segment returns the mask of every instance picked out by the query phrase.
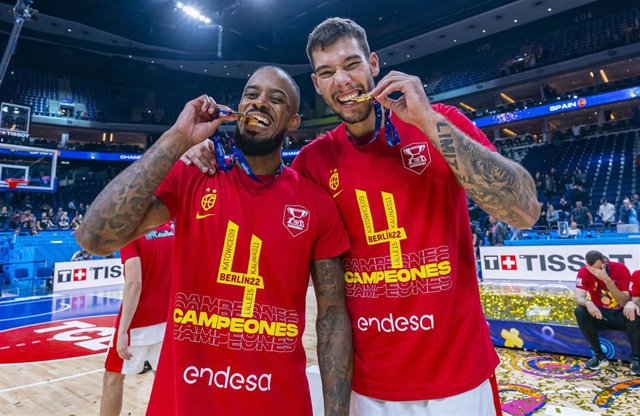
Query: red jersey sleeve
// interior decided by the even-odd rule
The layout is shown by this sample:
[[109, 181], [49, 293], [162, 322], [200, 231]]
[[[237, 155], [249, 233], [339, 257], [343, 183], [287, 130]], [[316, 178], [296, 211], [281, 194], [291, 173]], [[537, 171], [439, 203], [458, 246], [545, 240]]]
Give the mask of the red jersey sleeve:
[[182, 161], [178, 161], [171, 169], [167, 175], [157, 188], [154, 194], [157, 197], [166, 205], [169, 210], [171, 218], [174, 219], [176, 215], [179, 197], [178, 190], [179, 192], [179, 180], [186, 166]]
[[319, 185], [320, 185], [320, 180], [316, 173], [312, 167], [319, 164], [310, 164], [308, 161], [308, 152], [307, 147], [311, 145], [307, 145], [302, 149], [292, 162], [291, 167], [293, 169], [305, 178]]
[[331, 197], [325, 194], [322, 190], [318, 189], [318, 194], [317, 198], [319, 211], [318, 232], [311, 253], [311, 258], [314, 260], [326, 259], [335, 257], [341, 255], [349, 249], [349, 240], [342, 218], [339, 213], [338, 209]]
[[640, 297], [640, 270], [636, 270], [631, 276], [629, 286], [629, 292], [632, 297]]
[[464, 133], [477, 142], [491, 150], [496, 152], [496, 147], [492, 144], [485, 134], [469, 119], [465, 116], [455, 107], [438, 103], [432, 105], [432, 109], [445, 117]]
[[623, 292], [629, 290], [629, 284], [631, 276], [629, 269], [623, 264], [618, 264], [615, 270], [611, 271], [613, 276], [609, 276], [615, 279], [615, 284], [619, 291]]
[[140, 243], [139, 238], [127, 244], [120, 249], [121, 261], [123, 265], [128, 259], [142, 256], [140, 254]]
[[591, 276], [590, 272], [587, 270], [585, 266], [583, 266], [579, 271], [577, 275], [576, 283], [576, 287], [588, 291], [589, 289], [588, 283], [589, 283]]

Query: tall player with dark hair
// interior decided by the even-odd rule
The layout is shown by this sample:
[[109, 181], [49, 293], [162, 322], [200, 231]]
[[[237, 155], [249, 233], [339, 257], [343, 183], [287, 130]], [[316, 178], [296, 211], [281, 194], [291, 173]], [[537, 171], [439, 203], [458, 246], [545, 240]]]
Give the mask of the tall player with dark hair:
[[304, 329], [306, 296], [310, 271], [317, 298], [318, 359], [322, 380], [326, 414], [345, 416], [348, 412], [352, 370], [351, 327], [345, 304], [340, 255], [349, 248], [348, 236], [333, 200], [319, 187], [282, 164], [280, 154], [284, 135], [299, 127], [299, 91], [291, 76], [279, 68], [267, 67], [256, 71], [245, 86], [238, 110], [250, 115], [239, 121], [235, 141], [216, 136], [219, 161], [229, 170], [211, 177], [175, 161], [190, 147], [215, 134], [222, 121], [234, 119], [229, 108], [218, 105], [207, 95], [187, 103], [175, 124], [136, 162], [114, 179], [92, 204], [78, 233], [79, 243], [94, 253], [110, 252], [154, 226], [171, 218], [176, 218], [176, 236], [170, 320], [147, 413], [152, 414], [281, 415], [311, 415], [311, 404], [305, 372], [306, 360], [301, 338]]

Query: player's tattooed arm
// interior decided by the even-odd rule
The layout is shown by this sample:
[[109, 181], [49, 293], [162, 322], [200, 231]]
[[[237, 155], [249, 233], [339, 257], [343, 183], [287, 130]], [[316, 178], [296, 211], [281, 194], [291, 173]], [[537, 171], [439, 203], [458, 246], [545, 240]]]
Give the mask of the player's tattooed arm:
[[353, 361], [352, 342], [352, 330], [350, 318], [346, 308], [345, 299], [342, 260], [337, 256], [336, 258], [312, 261], [312, 275], [318, 308], [318, 312], [316, 324], [317, 336], [317, 352], [323, 388], [325, 415], [348, 415], [350, 399]]
[[217, 113], [219, 108], [230, 110], [226, 107], [217, 105], [211, 96], [203, 95], [186, 104], [173, 126], [136, 162], [130, 166], [108, 184], [93, 202], [77, 232], [77, 240], [80, 245], [92, 253], [103, 255], [114, 251], [150, 229], [167, 221], [171, 215], [163, 202], [153, 196], [155, 190], [181, 155], [189, 148], [214, 134], [220, 124], [231, 119], [229, 116], [221, 116]]
[[92, 253], [102, 255], [113, 252], [146, 231], [167, 221], [170, 216], [168, 209], [153, 193], [186, 148], [177, 145], [180, 141], [175, 132], [170, 130], [138, 160], [122, 172], [107, 185], [92, 203], [76, 233], [78, 243]]
[[459, 184], [464, 187], [468, 194], [483, 210], [497, 218], [518, 228], [524, 229], [529, 228], [538, 220], [540, 212], [540, 205], [537, 200], [535, 184], [530, 174], [519, 164], [489, 149], [467, 136], [440, 114], [432, 112], [432, 121], [426, 124], [425, 133], [430, 137], [431, 141], [443, 156], [455, 175]]

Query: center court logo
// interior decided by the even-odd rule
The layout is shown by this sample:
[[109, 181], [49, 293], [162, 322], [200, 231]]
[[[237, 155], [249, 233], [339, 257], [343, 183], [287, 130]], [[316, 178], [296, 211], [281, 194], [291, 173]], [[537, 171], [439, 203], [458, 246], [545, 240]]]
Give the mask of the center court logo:
[[211, 386], [221, 389], [228, 389], [254, 391], [256, 390], [264, 392], [271, 390], [271, 374], [254, 374], [244, 375], [240, 373], [232, 372], [230, 365], [224, 370], [215, 371], [210, 368], [199, 368], [195, 366], [190, 366], [185, 369], [183, 376], [184, 382], [191, 385], [199, 382]]
[[419, 175], [423, 173], [430, 163], [430, 153], [426, 142], [416, 143], [406, 146], [401, 149], [401, 153], [404, 167], [409, 170], [410, 170]]
[[361, 317], [357, 319], [357, 327], [361, 332], [374, 331], [388, 333], [411, 331], [409, 332], [428, 331], [434, 329], [435, 325], [433, 315], [427, 314], [419, 316], [417, 315], [412, 315], [408, 317], [402, 316], [395, 317], [392, 312], [387, 316], [382, 318], [372, 317], [367, 318]]

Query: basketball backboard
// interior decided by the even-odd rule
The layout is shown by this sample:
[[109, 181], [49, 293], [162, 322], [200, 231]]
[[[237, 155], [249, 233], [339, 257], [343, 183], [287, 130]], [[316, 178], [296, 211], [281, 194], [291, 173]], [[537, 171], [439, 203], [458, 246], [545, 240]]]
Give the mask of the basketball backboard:
[[40, 192], [55, 192], [57, 185], [56, 174], [57, 150], [15, 145], [0, 143], [0, 191], [11, 189]]

